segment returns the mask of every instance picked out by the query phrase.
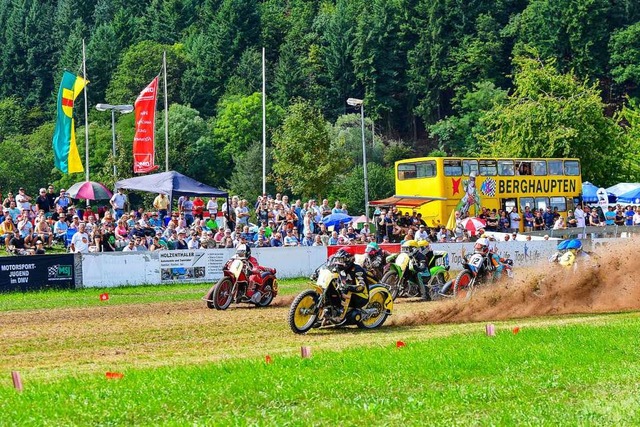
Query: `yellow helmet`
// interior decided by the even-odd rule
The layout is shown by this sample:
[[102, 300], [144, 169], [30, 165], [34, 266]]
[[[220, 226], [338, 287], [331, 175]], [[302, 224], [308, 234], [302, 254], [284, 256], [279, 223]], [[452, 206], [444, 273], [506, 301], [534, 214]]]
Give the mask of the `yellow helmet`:
[[421, 248], [426, 248], [430, 246], [430, 242], [427, 240], [426, 240], [423, 239], [418, 241], [418, 246]]
[[419, 248], [418, 242], [414, 240], [407, 240], [401, 244], [401, 252], [412, 254]]

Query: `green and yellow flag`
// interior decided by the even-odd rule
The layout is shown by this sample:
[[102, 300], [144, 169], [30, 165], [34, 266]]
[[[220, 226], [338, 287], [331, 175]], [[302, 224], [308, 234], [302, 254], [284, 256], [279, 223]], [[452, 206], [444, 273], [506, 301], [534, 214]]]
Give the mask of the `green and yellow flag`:
[[61, 171], [66, 174], [79, 172], [83, 172], [84, 170], [79, 154], [75, 136], [75, 128], [73, 116], [73, 109], [74, 101], [84, 88], [86, 84], [86, 80], [71, 73], [65, 71], [63, 75], [59, 90], [57, 108], [57, 120], [53, 138], [53, 146], [55, 166]]

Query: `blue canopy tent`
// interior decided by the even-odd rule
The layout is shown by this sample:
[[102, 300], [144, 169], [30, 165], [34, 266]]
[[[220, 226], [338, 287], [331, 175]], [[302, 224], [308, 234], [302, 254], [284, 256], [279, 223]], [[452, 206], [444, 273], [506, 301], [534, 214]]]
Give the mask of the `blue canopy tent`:
[[229, 207], [228, 198], [228, 193], [211, 186], [206, 185], [175, 171], [164, 172], [125, 179], [116, 182], [115, 189], [120, 189], [167, 194], [172, 201], [175, 197], [184, 196], [194, 197], [197, 196], [210, 196], [227, 198], [227, 208]]
[[640, 183], [619, 183], [615, 185], [608, 188], [607, 187], [607, 191], [616, 195], [616, 197], [620, 197], [620, 196], [633, 190], [640, 188]]
[[[588, 203], [594, 203], [598, 202], [597, 192], [600, 187], [597, 186], [589, 182], [583, 182], [582, 185], [582, 194], [581, 192], [583, 202]], [[608, 202], [611, 203], [616, 203], [616, 195], [615, 195], [607, 190]]]
[[640, 205], [640, 187], [637, 188], [622, 194], [618, 197], [617, 201], [623, 203], [627, 203], [631, 204]]

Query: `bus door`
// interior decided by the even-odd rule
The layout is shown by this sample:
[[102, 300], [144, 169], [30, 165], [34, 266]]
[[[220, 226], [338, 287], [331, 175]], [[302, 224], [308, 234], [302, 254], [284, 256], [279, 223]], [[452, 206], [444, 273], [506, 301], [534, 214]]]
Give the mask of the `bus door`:
[[512, 212], [513, 207], [517, 207], [517, 200], [514, 198], [509, 198], [507, 199], [501, 199], [501, 208], [508, 213]]

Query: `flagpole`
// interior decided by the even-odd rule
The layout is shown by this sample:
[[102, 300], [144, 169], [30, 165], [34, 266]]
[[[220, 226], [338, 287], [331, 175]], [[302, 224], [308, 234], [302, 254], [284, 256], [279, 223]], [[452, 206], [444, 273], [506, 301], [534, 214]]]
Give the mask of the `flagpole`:
[[263, 80], [262, 91], [262, 121], [263, 145], [262, 184], [262, 191], [263, 195], [266, 194], [266, 86], [265, 63], [265, 49], [263, 46], [262, 51], [262, 76]]
[[169, 118], [168, 111], [167, 79], [166, 62], [166, 50], [163, 53], [163, 71], [164, 77], [163, 79], [164, 85], [165, 121], [165, 171], [168, 172], [169, 170], [169, 151], [168, 134], [169, 130], [168, 125], [168, 116]]
[[[89, 181], [90, 174], [89, 171], [89, 137], [88, 112], [87, 89], [87, 83], [86, 64], [85, 45], [85, 41], [83, 38], [82, 45], [82, 57], [83, 73], [83, 77], [85, 81], [84, 90], [84, 102], [85, 124], [85, 167], [86, 181]], [[89, 200], [87, 200], [87, 205], [89, 205]]]

